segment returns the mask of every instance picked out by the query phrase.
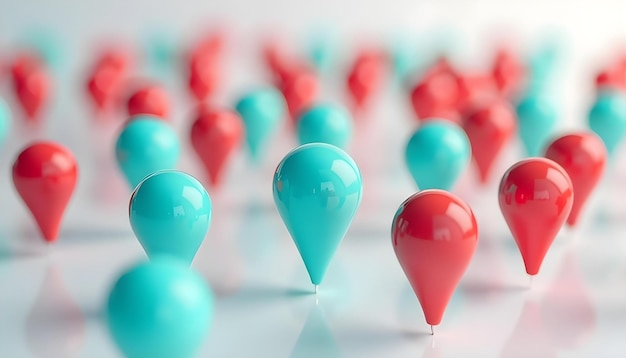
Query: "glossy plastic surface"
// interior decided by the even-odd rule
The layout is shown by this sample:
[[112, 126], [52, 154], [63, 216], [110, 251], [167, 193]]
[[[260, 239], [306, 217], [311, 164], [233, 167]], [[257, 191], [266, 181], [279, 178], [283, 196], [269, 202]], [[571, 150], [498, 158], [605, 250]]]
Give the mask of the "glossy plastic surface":
[[546, 151], [545, 157], [554, 161], [566, 170], [572, 182], [574, 194], [574, 199], [572, 208], [566, 223], [570, 226], [575, 226], [578, 220], [580, 214], [588, 198], [599, 182], [604, 173], [607, 157], [607, 151], [605, 146], [601, 139], [595, 134], [582, 132], [582, 133], [571, 134], [560, 137], [550, 144]]
[[314, 285], [321, 284], [330, 262], [349, 227], [360, 205], [362, 196], [362, 181], [359, 168], [349, 155], [336, 147], [321, 143], [313, 143], [298, 147], [289, 153], [279, 164], [274, 175], [273, 184], [274, 202], [283, 221], [296, 245]]
[[611, 157], [623, 141], [626, 134], [626, 96], [623, 92], [615, 90], [604, 90], [599, 93], [594, 104], [590, 110], [588, 117], [589, 128], [599, 135], [605, 144], [609, 155]]
[[213, 317], [213, 294], [201, 276], [175, 260], [161, 258], [148, 263], [140, 263], [127, 270], [117, 281], [110, 292], [106, 308], [106, 317], [110, 334], [120, 350], [129, 358], [190, 358], [195, 356], [202, 342], [206, 339]]
[[420, 190], [431, 189], [440, 189], [447, 190], [451, 189], [463, 171], [468, 167], [471, 156], [471, 149], [469, 140], [463, 129], [448, 120], [438, 119], [429, 120], [419, 127], [409, 140], [405, 152], [405, 158], [409, 170]]
[[211, 185], [217, 187], [221, 184], [223, 173], [235, 151], [239, 148], [242, 142], [244, 131], [242, 120], [236, 112], [217, 109], [201, 108], [191, 128], [190, 135], [190, 139], [193, 149], [201, 160], [207, 172]]
[[207, 234], [211, 222], [212, 210], [212, 202], [207, 192], [200, 182], [193, 177], [185, 173], [171, 170], [157, 172], [149, 176], [138, 185], [131, 197], [129, 207], [129, 218], [132, 229], [150, 259], [160, 256], [173, 256], [190, 265]]
[[181, 152], [179, 140], [173, 129], [166, 123], [156, 117], [150, 116], [139, 116], [131, 118], [120, 134], [116, 142], [115, 153], [118, 165], [125, 176], [132, 190], [140, 181], [150, 174], [160, 170], [173, 169], [177, 166]]
[[320, 142], [330, 144], [345, 149], [351, 138], [353, 130], [353, 125], [351, 116], [349, 112], [341, 106], [328, 104], [318, 104], [305, 111], [297, 121], [297, 134], [300, 144]]
[[498, 100], [479, 107], [470, 114], [465, 120], [463, 126], [471, 145], [472, 156], [478, 170], [479, 178], [484, 185], [489, 181], [492, 167], [505, 145], [509, 142], [515, 131], [516, 125], [516, 119], [514, 109], [505, 101]]
[[518, 133], [526, 150], [526, 155], [530, 157], [541, 156], [544, 152], [556, 129], [558, 118], [558, 113], [554, 103], [547, 95], [541, 93], [531, 92], [524, 97], [517, 106], [516, 109], [518, 120]]
[[245, 126], [246, 132], [246, 142], [251, 156], [254, 161], [259, 161], [269, 143], [269, 141], [285, 117], [286, 113], [286, 104], [281, 93], [274, 88], [268, 87], [251, 91], [246, 94], [240, 99], [236, 105], [236, 109], [240, 114]]
[[170, 102], [167, 94], [164, 89], [159, 86], [151, 85], [139, 89], [130, 96], [127, 103], [127, 112], [130, 117], [141, 115], [150, 115], [155, 116], [161, 119], [168, 119], [170, 114]]
[[51, 243], [57, 240], [64, 212], [72, 196], [76, 185], [78, 173], [76, 161], [73, 154], [66, 148], [54, 142], [37, 142], [30, 145], [19, 154], [13, 165], [12, 173], [13, 183], [15, 188], [35, 219], [42, 235], [45, 240]]
[[421, 304], [427, 323], [431, 325], [439, 325], [449, 302], [456, 288], [469, 265], [478, 244], [478, 228], [473, 212], [465, 202], [452, 194], [441, 190], [425, 190], [411, 196], [401, 204], [393, 219], [392, 228], [392, 244], [399, 262]]
[[571, 211], [574, 198], [574, 189], [571, 181], [566, 171], [559, 165], [551, 160], [543, 158], [529, 158], [513, 165], [504, 175], [499, 188], [499, 203], [501, 210], [521, 254], [528, 274], [532, 276], [538, 274], [544, 258], [554, 239], [565, 222]]

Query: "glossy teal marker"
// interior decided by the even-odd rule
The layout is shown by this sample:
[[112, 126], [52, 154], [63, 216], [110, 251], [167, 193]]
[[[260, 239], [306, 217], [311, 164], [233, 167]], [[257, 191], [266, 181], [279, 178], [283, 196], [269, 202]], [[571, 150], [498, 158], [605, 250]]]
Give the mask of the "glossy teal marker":
[[599, 93], [594, 104], [591, 109], [588, 116], [589, 128], [599, 135], [605, 144], [609, 156], [613, 155], [618, 147], [623, 141], [626, 134], [626, 95], [616, 90], [604, 90]]
[[1, 147], [9, 133], [11, 125], [11, 113], [9, 107], [5, 101], [0, 97], [0, 145]]
[[357, 165], [349, 155], [337, 147], [323, 143], [311, 143], [299, 147], [287, 154], [277, 167], [273, 182], [273, 193], [276, 207], [302, 258], [315, 289], [322, 282], [330, 262], [349, 227], [360, 205], [362, 194], [362, 181], [360, 171]]
[[262, 156], [273, 134], [275, 134], [286, 115], [286, 104], [282, 95], [277, 89], [270, 87], [266, 87], [251, 91], [244, 95], [236, 104], [236, 109], [243, 121], [246, 131], [246, 143], [253, 161], [258, 162]]
[[136, 236], [150, 259], [160, 256], [174, 256], [190, 266], [209, 229], [212, 213], [212, 203], [208, 193], [199, 181], [190, 175], [179, 171], [167, 170], [154, 173], [146, 178], [137, 186], [130, 199], [129, 216], [131, 226]]
[[405, 158], [409, 170], [420, 190], [435, 189], [450, 190], [456, 182], [461, 174], [469, 165], [471, 157], [471, 149], [469, 140], [462, 128], [448, 120], [440, 119], [431, 119], [420, 126], [410, 139], [406, 147]]
[[516, 111], [518, 119], [518, 132], [521, 140], [525, 148], [527, 156], [532, 157], [542, 156], [546, 147], [555, 132], [558, 119], [558, 115], [556, 107], [548, 96], [538, 92], [530, 92], [524, 97], [516, 107]]
[[318, 104], [305, 111], [300, 117], [297, 122], [297, 136], [300, 144], [320, 142], [330, 144], [345, 149], [352, 135], [352, 119], [348, 111], [341, 106], [328, 104]]
[[212, 322], [214, 301], [212, 292], [201, 276], [176, 260], [165, 258], [161, 258], [136, 265], [122, 275], [114, 285], [109, 295], [106, 310], [106, 318], [110, 334], [117, 346], [127, 358], [189, 358], [194, 357], [208, 334]]
[[180, 155], [180, 144], [176, 134], [169, 124], [156, 117], [145, 115], [140, 115], [130, 119], [118, 138], [115, 149], [117, 162], [132, 189], [136, 187], [139, 182], [147, 176], [160, 170], [173, 169], [177, 166]]

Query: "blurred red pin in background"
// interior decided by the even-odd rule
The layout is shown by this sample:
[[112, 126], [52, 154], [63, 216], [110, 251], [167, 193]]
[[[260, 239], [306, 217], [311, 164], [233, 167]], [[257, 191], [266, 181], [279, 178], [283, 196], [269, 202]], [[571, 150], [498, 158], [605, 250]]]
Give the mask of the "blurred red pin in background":
[[503, 100], [494, 100], [475, 107], [466, 118], [463, 126], [467, 134], [471, 144], [472, 155], [478, 170], [480, 180], [484, 185], [488, 182], [493, 165], [497, 156], [501, 153], [503, 148], [513, 135], [516, 127], [516, 119], [515, 112], [509, 103]]
[[124, 82], [127, 76], [128, 68], [130, 65], [130, 58], [124, 51], [117, 49], [106, 49], [96, 60], [87, 78], [87, 90], [94, 105], [97, 111], [102, 113], [109, 111], [117, 105], [121, 95]]
[[196, 153], [203, 163], [212, 187], [218, 187], [221, 183], [223, 174], [229, 160], [240, 145], [243, 137], [244, 129], [243, 122], [236, 112], [228, 110], [212, 109], [204, 107], [199, 110], [190, 132], [191, 143]]
[[42, 61], [36, 56], [29, 54], [22, 54], [14, 61], [11, 69], [13, 86], [18, 101], [26, 117], [31, 123], [35, 123], [40, 119], [41, 113], [50, 95], [50, 80]]
[[392, 229], [392, 243], [398, 260], [422, 306], [427, 323], [432, 326], [440, 324], [446, 308], [455, 290], [466, 270], [475, 252], [478, 241], [478, 232], [476, 220], [470, 206], [452, 194], [441, 190], [424, 190], [409, 197], [399, 208], [393, 220]]
[[492, 69], [492, 75], [498, 90], [502, 96], [510, 98], [514, 97], [520, 93], [524, 84], [526, 72], [524, 65], [515, 55], [512, 51], [502, 48], [496, 52]]
[[12, 175], [14, 186], [36, 221], [45, 240], [50, 243], [57, 241], [60, 226], [65, 209], [73, 193], [76, 183], [78, 170], [74, 156], [67, 148], [52, 142], [37, 142], [24, 149], [17, 158], [13, 166]]
[[593, 133], [577, 133], [563, 136], [552, 142], [546, 150], [545, 157], [554, 161], [563, 167], [568, 174], [572, 182], [574, 194], [574, 199], [572, 209], [567, 220], [567, 224], [572, 227], [576, 225], [581, 211], [590, 195], [602, 177], [606, 165], [607, 151], [601, 139]]
[[457, 76], [450, 64], [444, 58], [433, 65], [422, 79], [412, 90], [410, 95], [412, 106], [417, 118], [420, 120], [431, 118], [439, 118], [448, 119], [457, 122], [461, 119], [458, 113], [459, 95], [459, 84]]
[[566, 171], [558, 164], [551, 160], [543, 158], [531, 158], [520, 161], [509, 168], [502, 179], [499, 189], [499, 204], [504, 217], [520, 251], [528, 274], [532, 276], [536, 275], [539, 271], [544, 258], [553, 241], [570, 213], [574, 197], [573, 185]]
[[284, 97], [287, 104], [290, 116], [294, 121], [298, 118], [300, 113], [312, 105], [317, 98], [319, 91], [319, 83], [317, 77], [313, 71], [306, 67], [298, 67], [282, 75], [285, 77], [280, 86], [280, 89]]
[[347, 88], [354, 104], [355, 110], [360, 110], [367, 107], [373, 97], [383, 84], [386, 67], [386, 56], [381, 51], [371, 50], [365, 50], [357, 55], [348, 73], [347, 82]]
[[187, 73], [189, 90], [196, 100], [201, 102], [207, 99], [210, 95], [214, 93], [219, 84], [222, 67], [220, 62], [225, 44], [225, 35], [221, 32], [216, 32], [208, 35], [201, 39], [191, 50], [187, 60]]
[[127, 102], [127, 109], [129, 117], [145, 114], [155, 116], [159, 118], [167, 120], [170, 114], [170, 103], [168, 95], [162, 87], [153, 84], [151, 85], [145, 85], [134, 91], [129, 98]]

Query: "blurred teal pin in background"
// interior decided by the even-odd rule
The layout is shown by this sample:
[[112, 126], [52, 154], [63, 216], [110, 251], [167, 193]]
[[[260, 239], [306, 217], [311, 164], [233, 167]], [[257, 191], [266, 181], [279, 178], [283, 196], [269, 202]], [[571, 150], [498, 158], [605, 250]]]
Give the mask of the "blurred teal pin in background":
[[623, 141], [626, 134], [626, 94], [618, 90], [612, 89], [606, 89], [599, 92], [595, 101], [589, 112], [588, 118], [588, 122], [590, 129], [600, 136], [606, 146], [609, 157], [612, 157], [618, 147]]
[[301, 146], [288, 153], [278, 166], [274, 175], [273, 186], [274, 200], [279, 213], [303, 260], [315, 290], [322, 281], [333, 256], [347, 231], [360, 205], [362, 194], [362, 181], [360, 171], [357, 165], [349, 155], [337, 147], [323, 143], [314, 143]]
[[11, 112], [9, 107], [7, 103], [0, 97], [0, 148], [8, 136], [11, 126]]
[[541, 91], [529, 91], [521, 100], [516, 107], [516, 111], [518, 119], [518, 132], [525, 149], [527, 156], [532, 157], [541, 156], [549, 142], [555, 132], [558, 121], [558, 114], [557, 109], [551, 97]]
[[353, 128], [352, 118], [348, 110], [339, 105], [327, 104], [317, 104], [305, 111], [297, 121], [297, 136], [300, 144], [320, 142], [330, 144], [345, 149], [351, 139]]
[[443, 119], [427, 119], [415, 132], [411, 137], [406, 147], [405, 157], [408, 169], [420, 190], [433, 189], [451, 190], [462, 172], [468, 167], [471, 157], [471, 149], [469, 140], [462, 128], [450, 121]]
[[129, 208], [129, 218], [133, 231], [150, 259], [161, 256], [173, 256], [190, 266], [209, 229], [212, 215], [212, 203], [208, 193], [199, 181], [190, 175], [179, 171], [170, 170], [156, 172], [149, 176], [140, 183], [131, 196]]
[[178, 137], [170, 125], [157, 117], [146, 115], [140, 115], [131, 118], [122, 131], [117, 139], [115, 151], [117, 162], [132, 189], [136, 187], [139, 182], [147, 176], [160, 170], [173, 169], [177, 166], [180, 155], [180, 145]]
[[111, 336], [125, 357], [131, 358], [160, 357], [166, 358], [181, 357], [194, 357], [205, 339], [212, 323], [214, 301], [212, 292], [201, 276], [176, 260], [168, 258], [159, 258], [149, 262], [141, 263], [129, 269], [119, 278], [110, 291], [106, 308], [106, 319]]
[[242, 96], [235, 106], [243, 121], [246, 131], [246, 142], [251, 157], [254, 162], [259, 162], [265, 151], [271, 138], [276, 132], [286, 116], [286, 103], [281, 93], [276, 89], [272, 87], [266, 87], [257, 89], [251, 91]]

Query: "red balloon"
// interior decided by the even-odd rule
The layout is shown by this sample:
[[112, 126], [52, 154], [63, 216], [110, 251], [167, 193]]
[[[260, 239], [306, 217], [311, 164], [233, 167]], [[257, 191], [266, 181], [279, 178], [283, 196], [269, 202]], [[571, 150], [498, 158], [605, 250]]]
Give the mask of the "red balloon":
[[21, 55], [14, 63], [12, 67], [12, 73], [13, 87], [14, 91], [27, 119], [34, 122], [38, 120], [44, 107], [45, 103], [49, 99], [50, 83], [48, 75], [43, 65], [39, 59], [34, 56], [28, 55]]
[[142, 114], [153, 115], [162, 119], [167, 119], [170, 112], [170, 105], [168, 95], [160, 86], [150, 85], [141, 88], [133, 93], [130, 97], [127, 104], [128, 114], [130, 117]]
[[220, 185], [224, 170], [228, 161], [235, 151], [240, 145], [243, 137], [244, 129], [242, 120], [237, 113], [232, 111], [202, 108], [199, 113], [191, 128], [190, 138], [192, 146], [204, 165], [212, 186], [216, 187]]
[[521, 253], [528, 274], [532, 276], [538, 273], [544, 258], [555, 237], [570, 213], [573, 204], [574, 192], [572, 182], [566, 171], [558, 164], [551, 160], [543, 158], [530, 158], [517, 163], [507, 170], [500, 184], [499, 191], [499, 204], [504, 217]]
[[487, 184], [494, 161], [500, 153], [505, 145], [513, 136], [516, 125], [516, 117], [515, 112], [509, 103], [503, 100], [495, 100], [476, 107], [466, 118], [463, 125], [470, 141], [473, 158], [478, 170], [480, 179], [483, 184]]
[[470, 262], [478, 243], [478, 232], [476, 220], [470, 206], [452, 194], [441, 190], [425, 190], [412, 195], [399, 208], [394, 218], [392, 226], [392, 243], [398, 260], [422, 306], [427, 323], [431, 325], [440, 325], [445, 309]]
[[601, 139], [596, 135], [592, 133], [580, 133], [562, 136], [550, 144], [546, 151], [545, 157], [554, 161], [563, 167], [568, 174], [572, 182], [574, 194], [574, 199], [572, 209], [567, 220], [567, 224], [572, 227], [576, 225], [580, 213], [589, 196], [600, 180], [605, 168], [607, 157], [607, 151]]
[[13, 166], [12, 175], [14, 186], [35, 219], [45, 240], [51, 243], [57, 240], [59, 229], [65, 209], [73, 193], [77, 179], [77, 166], [74, 156], [67, 148], [52, 142], [37, 142], [24, 149], [17, 158]]
[[381, 86], [384, 79], [385, 63], [385, 57], [377, 51], [366, 51], [358, 55], [348, 74], [347, 83], [348, 90], [357, 109], [366, 107], [375, 93]]

